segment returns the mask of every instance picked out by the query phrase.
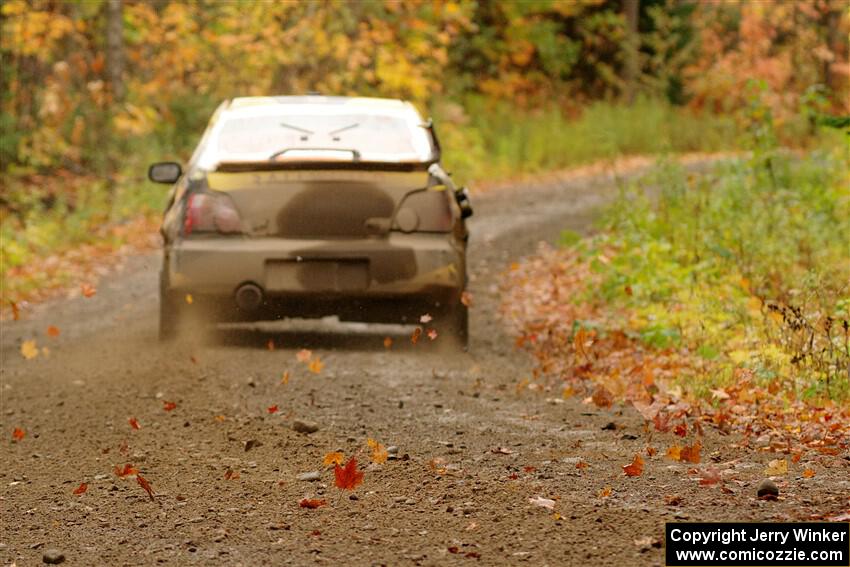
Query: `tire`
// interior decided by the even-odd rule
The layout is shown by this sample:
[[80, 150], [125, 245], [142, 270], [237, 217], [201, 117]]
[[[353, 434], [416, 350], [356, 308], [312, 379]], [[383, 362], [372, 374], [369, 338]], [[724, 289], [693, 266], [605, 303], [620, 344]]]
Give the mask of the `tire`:
[[456, 343], [458, 348], [465, 352], [468, 350], [469, 336], [468, 308], [464, 305], [459, 303], [448, 313], [443, 317], [443, 328], [450, 333]]
[[162, 343], [174, 340], [178, 334], [180, 326], [180, 322], [183, 316], [181, 303], [174, 293], [168, 290], [168, 279], [165, 271], [163, 270], [160, 280], [160, 295], [159, 300], [160, 304], [159, 319], [159, 339]]

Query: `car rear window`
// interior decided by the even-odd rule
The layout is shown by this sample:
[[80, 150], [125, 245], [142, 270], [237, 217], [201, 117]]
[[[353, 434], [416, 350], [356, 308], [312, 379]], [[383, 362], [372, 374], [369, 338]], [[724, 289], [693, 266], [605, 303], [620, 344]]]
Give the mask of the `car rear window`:
[[352, 113], [328, 115], [285, 115], [230, 118], [224, 123], [218, 135], [218, 153], [222, 160], [266, 160], [277, 154], [276, 159], [328, 159], [337, 160], [352, 159], [355, 154], [363, 161], [422, 161], [431, 155], [431, 145], [429, 135], [426, 129], [400, 116]]

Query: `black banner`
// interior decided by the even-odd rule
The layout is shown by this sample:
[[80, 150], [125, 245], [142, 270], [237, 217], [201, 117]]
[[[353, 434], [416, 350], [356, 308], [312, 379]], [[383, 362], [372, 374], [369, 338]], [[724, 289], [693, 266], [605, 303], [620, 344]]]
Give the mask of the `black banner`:
[[723, 566], [747, 567], [751, 566], [766, 567], [780, 566], [829, 567], [850, 566], [850, 523], [666, 523], [666, 564], [671, 567], [676, 566], [682, 567]]

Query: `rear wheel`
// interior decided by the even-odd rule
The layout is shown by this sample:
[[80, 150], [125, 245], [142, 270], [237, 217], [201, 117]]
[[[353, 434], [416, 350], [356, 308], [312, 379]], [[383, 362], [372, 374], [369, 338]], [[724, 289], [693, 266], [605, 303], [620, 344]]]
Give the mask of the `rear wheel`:
[[167, 274], [166, 276], [164, 272], [160, 279], [160, 292], [159, 331], [159, 340], [164, 342], [173, 340], [177, 336], [180, 326], [181, 321], [184, 317], [182, 304], [179, 300], [174, 292], [169, 291]]
[[452, 337], [456, 342], [457, 346], [464, 351], [468, 350], [469, 337], [468, 322], [468, 307], [460, 303], [453, 308], [446, 315], [442, 317], [442, 324], [441, 326], [446, 333], [450, 333]]

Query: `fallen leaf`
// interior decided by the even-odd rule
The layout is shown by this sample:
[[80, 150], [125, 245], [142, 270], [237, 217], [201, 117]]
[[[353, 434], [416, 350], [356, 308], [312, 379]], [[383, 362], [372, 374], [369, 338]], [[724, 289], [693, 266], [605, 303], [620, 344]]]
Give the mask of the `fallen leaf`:
[[238, 472], [231, 470], [233, 469], [228, 468], [225, 473], [224, 475], [224, 479], [227, 480], [235, 480], [240, 478], [240, 474]]
[[288, 383], [290, 379], [290, 375], [289, 371], [284, 371], [281, 377], [281, 381], [280, 383], [284, 385]]
[[138, 484], [147, 492], [149, 497], [151, 501], [155, 501], [154, 496], [153, 497], [154, 492], [150, 484], [144, 477], [137, 473], [136, 479]]
[[373, 439], [367, 439], [367, 444], [370, 448], [372, 450], [371, 457], [372, 462], [379, 464], [382, 464], [386, 462], [388, 458], [388, 453], [384, 445], [380, 443]]
[[393, 339], [390, 337], [385, 337], [383, 341], [384, 348], [389, 349], [391, 348], [393, 343]]
[[529, 502], [533, 505], [542, 507], [553, 511], [556, 503], [555, 500], [545, 498], [538, 496], [531, 498], [529, 498]]
[[675, 426], [673, 430], [674, 434], [680, 437], [685, 437], [687, 434], [687, 427], [686, 423], [682, 423], [680, 424]]
[[656, 430], [658, 431], [665, 432], [669, 430], [669, 414], [662, 412], [658, 412], [652, 419]]
[[277, 412], [278, 410], [278, 405], [272, 405], [267, 408], [267, 412], [270, 414], [273, 414]]
[[598, 495], [599, 498], [606, 498], [610, 496], [612, 492], [612, 490], [611, 486], [605, 486], [605, 487], [599, 490]]
[[701, 449], [701, 445], [699, 441], [697, 441], [691, 446], [686, 446], [681, 450], [680, 460], [683, 462], [689, 462], [695, 464], [699, 464], [701, 459], [700, 453]]
[[425, 324], [429, 323], [433, 320], [432, 316], [429, 314], [425, 314], [420, 317], [420, 323]]
[[323, 462], [324, 466], [337, 465], [341, 465], [344, 461], [344, 456], [342, 452], [328, 452], [324, 457]]
[[710, 486], [718, 483], [721, 479], [721, 471], [716, 467], [712, 467], [704, 468], [700, 473], [699, 486]]
[[314, 358], [316, 359], [311, 360], [308, 366], [308, 370], [312, 373], [317, 374], [321, 373], [322, 369], [324, 368], [324, 364], [319, 357]]
[[79, 487], [74, 490], [73, 489], [73, 494], [76, 495], [80, 495], [84, 494], [87, 490], [88, 486], [87, 483], [84, 482], [79, 485]]
[[437, 330], [433, 328], [429, 328], [431, 329], [428, 329], [427, 334], [428, 338], [432, 341], [436, 340], [438, 336]]
[[769, 462], [767, 467], [764, 472], [764, 476], [782, 476], [788, 473], [788, 461], [784, 459], [776, 459]]
[[163, 401], [163, 407], [164, 411], [170, 411], [174, 410], [177, 406], [177, 404], [173, 402], [167, 401]]
[[576, 463], [575, 468], [578, 469], [583, 469], [589, 467], [589, 465], [586, 461], [582, 460], [580, 460]]
[[338, 464], [334, 466], [335, 480], [335, 485], [341, 489], [354, 490], [358, 485], [362, 483], [364, 476], [363, 472], [357, 470], [357, 463], [356, 458], [352, 456], [345, 466], [341, 468]]
[[12, 315], [13, 321], [18, 321], [20, 318], [20, 314], [19, 307], [17, 303], [13, 301], [9, 301], [12, 311]]
[[523, 468], [523, 472], [527, 473], [532, 473], [537, 471], [537, 468], [533, 466], [524, 466]]
[[461, 297], [460, 300], [463, 305], [467, 307], [471, 307], [473, 301], [473, 297], [471, 293], [466, 291], [465, 291], [461, 293]]
[[59, 336], [61, 332], [59, 328], [55, 326], [52, 325], [47, 327], [46, 332], [47, 336], [54, 338]]
[[139, 471], [131, 464], [128, 463], [124, 465], [123, 469], [117, 465], [114, 467], [114, 471], [115, 475], [121, 478], [128, 476], [137, 474]]
[[604, 387], [600, 385], [594, 391], [592, 396], [592, 400], [597, 407], [604, 408], [608, 408], [612, 406], [613, 402], [613, 397], [609, 391]]
[[97, 292], [96, 288], [90, 284], [86, 283], [81, 284], [81, 289], [82, 295], [86, 298], [90, 298], [94, 296]]
[[307, 349], [300, 349], [296, 354], [296, 359], [300, 362], [305, 363], [309, 362], [312, 357], [312, 352]]
[[651, 446], [647, 446], [645, 450], [648, 456], [652, 457], [653, 456], [657, 453], [657, 449], [655, 447]]
[[215, 420], [219, 422], [223, 422], [226, 420], [226, 416], [222, 415], [216, 415], [214, 418]]
[[635, 454], [634, 458], [631, 464], [622, 466], [625, 475], [632, 477], [636, 476], [640, 476], [643, 470], [644, 465], [644, 461], [640, 454]]
[[671, 445], [667, 450], [666, 455], [671, 459], [676, 461], [680, 461], [681, 457], [682, 447], [678, 445]]
[[810, 478], [814, 477], [816, 473], [813, 469], [807, 468], [802, 472], [802, 477], [805, 478]]
[[187, 304], [193, 304], [193, 296], [190, 294], [186, 294], [185, 296], [185, 300]]
[[422, 329], [421, 327], [417, 327], [413, 332], [410, 339], [412, 344], [417, 344], [422, 333]]
[[21, 428], [17, 428], [17, 427], [13, 430], [12, 434], [12, 438], [16, 441], [20, 441], [23, 440], [26, 434], [24, 430]]
[[271, 351], [275, 350], [275, 344], [273, 339], [268, 339], [267, 344], [267, 346], [266, 344], [268, 350]]
[[137, 430], [139, 430], [141, 427], [138, 421], [135, 417], [131, 417], [127, 420], [132, 429]]
[[326, 500], [322, 499], [312, 499], [304, 498], [299, 502], [299, 506], [303, 508], [314, 509], [318, 508], [327, 504]]
[[800, 453], [795, 453], [792, 457], [791, 459], [792, 463], [797, 463], [801, 460], [802, 454]]
[[25, 359], [29, 360], [33, 359], [38, 356], [38, 348], [35, 340], [28, 340], [22, 342], [20, 349], [22, 355]]

